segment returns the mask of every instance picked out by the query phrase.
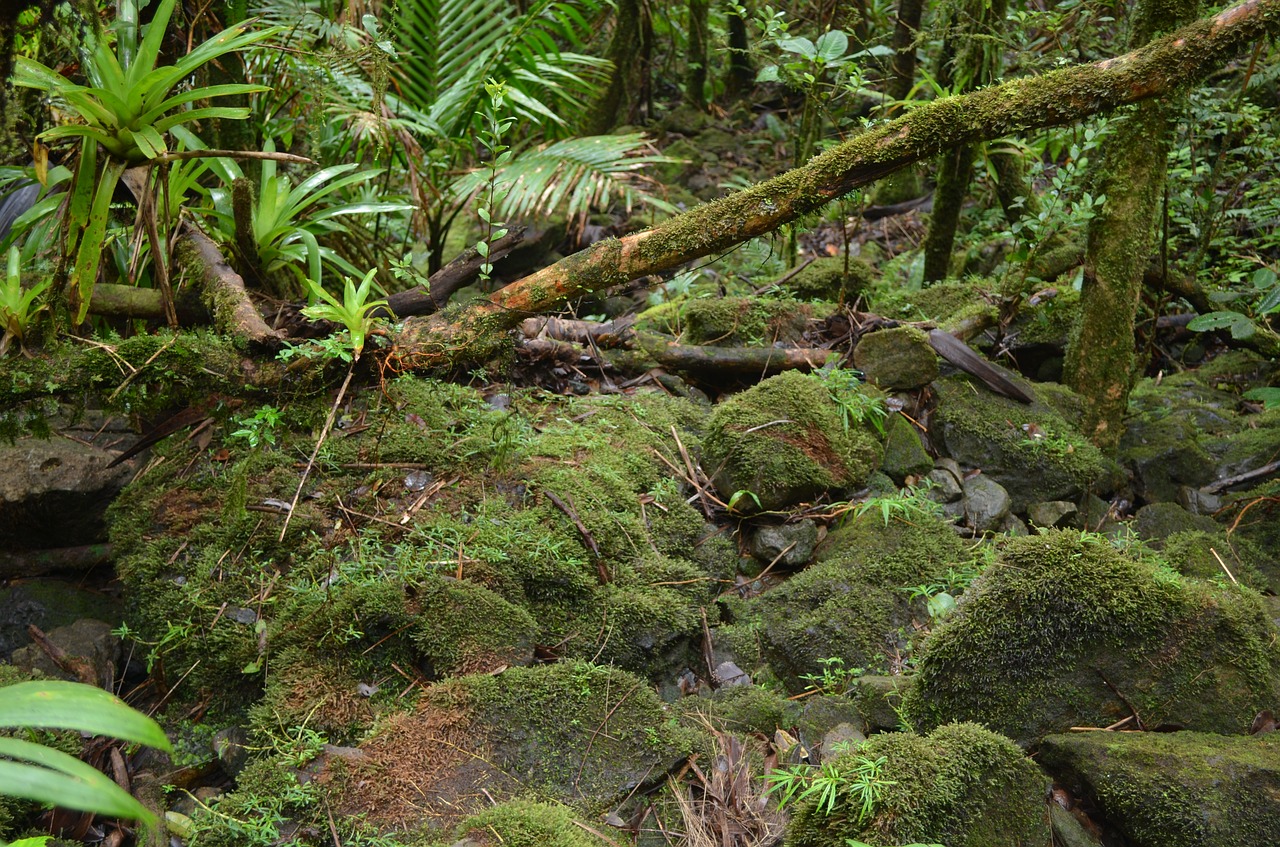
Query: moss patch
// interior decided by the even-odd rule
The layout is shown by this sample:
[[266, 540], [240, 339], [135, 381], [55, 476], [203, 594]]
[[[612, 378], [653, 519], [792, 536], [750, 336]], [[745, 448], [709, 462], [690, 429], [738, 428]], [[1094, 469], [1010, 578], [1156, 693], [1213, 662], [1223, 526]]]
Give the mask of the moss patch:
[[1167, 723], [1223, 733], [1245, 732], [1254, 715], [1280, 698], [1280, 643], [1257, 595], [1245, 589], [1224, 588], [1181, 577], [1152, 560], [1122, 553], [1101, 537], [1056, 531], [1009, 541], [954, 614], [925, 638], [917, 681], [905, 699], [912, 717], [926, 728], [953, 720], [977, 720], [1024, 743], [1071, 726], [1107, 726], [1137, 711], [1148, 728]]
[[1226, 737], [1194, 732], [1124, 734], [1096, 733], [1049, 736], [1041, 747], [1040, 760], [1061, 781], [1098, 808], [1101, 817], [1120, 831], [1136, 847], [1187, 847], [1280, 844], [1280, 808], [1275, 801], [1280, 792], [1280, 734], [1272, 733], [1249, 737]]
[[704, 445], [704, 463], [725, 499], [739, 491], [753, 492], [755, 499], [740, 500], [739, 509], [755, 502], [764, 510], [781, 509], [829, 490], [860, 485], [878, 464], [880, 448], [875, 438], [862, 428], [846, 427], [826, 387], [818, 379], [792, 371], [775, 376], [721, 403], [712, 415]]
[[834, 809], [828, 814], [810, 799], [799, 804], [789, 827], [787, 843], [799, 847], [845, 847], [846, 839], [868, 840], [874, 843], [901, 844], [911, 842], [942, 843], [952, 847], [1038, 847], [1051, 841], [1044, 799], [1048, 781], [1011, 741], [972, 723], [943, 725], [927, 736], [899, 733], [877, 734], [851, 752], [831, 761], [829, 767], [853, 777], [859, 764], [884, 758], [877, 777], [871, 816], [864, 819], [853, 792], [841, 792]]

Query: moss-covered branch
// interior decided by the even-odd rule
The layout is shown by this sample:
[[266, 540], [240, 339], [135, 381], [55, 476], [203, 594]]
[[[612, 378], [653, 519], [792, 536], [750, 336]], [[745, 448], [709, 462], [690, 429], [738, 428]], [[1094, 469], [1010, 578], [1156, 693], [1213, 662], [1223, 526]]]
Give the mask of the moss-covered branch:
[[909, 164], [953, 147], [1042, 127], [1070, 124], [1126, 104], [1166, 95], [1196, 83], [1257, 39], [1280, 32], [1280, 0], [1250, 0], [1119, 57], [1016, 80], [961, 96], [930, 102], [895, 120], [873, 128], [792, 171], [669, 220], [654, 230], [601, 242], [509, 286], [463, 311], [407, 321], [394, 353], [403, 367], [441, 367], [463, 358], [475, 358], [495, 342], [491, 335], [510, 329], [526, 317], [550, 311], [570, 299], [650, 274], [664, 271], [768, 232]]

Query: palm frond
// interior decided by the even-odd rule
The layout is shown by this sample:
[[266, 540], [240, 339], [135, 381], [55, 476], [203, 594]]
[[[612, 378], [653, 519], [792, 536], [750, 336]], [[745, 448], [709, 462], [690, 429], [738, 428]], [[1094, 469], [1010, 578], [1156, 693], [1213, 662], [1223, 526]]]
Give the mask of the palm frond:
[[[637, 203], [661, 203], [641, 187], [641, 171], [648, 166], [671, 161], [668, 157], [643, 153], [649, 148], [642, 133], [569, 139], [522, 153], [497, 172], [498, 213], [505, 219], [517, 220], [562, 211], [571, 219], [585, 217], [592, 209], [620, 203], [628, 210]], [[482, 169], [463, 175], [452, 185], [455, 196], [462, 201], [488, 188], [491, 171]]]
[[568, 51], [587, 42], [593, 33], [590, 19], [604, 7], [604, 0], [536, 0], [525, 14], [515, 15], [508, 0], [405, 0], [397, 22], [405, 55], [398, 66], [404, 98], [425, 110], [450, 138], [464, 135], [480, 113], [484, 82], [491, 78], [506, 82], [513, 92], [512, 101], [519, 115], [548, 132], [568, 125], [570, 118], [583, 108], [608, 71], [609, 62]]

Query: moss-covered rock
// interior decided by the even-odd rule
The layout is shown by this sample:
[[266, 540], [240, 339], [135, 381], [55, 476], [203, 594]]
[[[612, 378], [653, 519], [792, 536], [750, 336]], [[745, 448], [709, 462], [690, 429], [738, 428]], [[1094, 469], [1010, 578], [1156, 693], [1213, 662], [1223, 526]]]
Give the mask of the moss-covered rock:
[[938, 377], [939, 370], [937, 354], [929, 343], [927, 334], [916, 327], [897, 327], [866, 334], [859, 342], [854, 351], [854, 364], [865, 373], [869, 382], [886, 391], [912, 390], [928, 384]]
[[695, 726], [705, 716], [710, 718], [712, 725], [738, 735], [759, 733], [771, 739], [776, 730], [795, 726], [800, 716], [800, 706], [780, 693], [756, 685], [746, 686], [725, 686], [717, 689], [710, 698], [687, 698], [680, 703], [682, 710], [695, 716]]
[[1255, 544], [1246, 538], [1228, 536], [1221, 528], [1210, 532], [1195, 530], [1176, 532], [1164, 539], [1160, 553], [1161, 558], [1180, 573], [1186, 576], [1210, 581], [1233, 580], [1256, 590], [1280, 593], [1280, 563], [1268, 556]]
[[681, 728], [644, 680], [612, 668], [570, 662], [507, 670], [499, 675], [469, 675], [427, 690], [415, 711], [387, 719], [361, 747], [363, 755], [334, 777], [332, 796], [341, 797], [343, 815], [369, 814], [371, 821], [401, 829], [421, 827], [437, 815], [452, 821], [490, 805], [478, 785], [495, 799], [533, 796], [559, 799], [584, 812], [596, 813], [617, 803], [641, 786], [661, 782], [667, 771], [699, 742], [696, 732]]
[[1056, 410], [1041, 399], [1028, 406], [975, 386], [967, 376], [953, 376], [937, 381], [938, 403], [931, 430], [945, 453], [966, 467], [979, 468], [1009, 492], [1014, 513], [1022, 513], [1030, 503], [1058, 499], [1071, 499], [1093, 489], [1106, 493], [1118, 482], [1115, 467]]
[[878, 276], [876, 270], [862, 258], [849, 257], [847, 268], [844, 256], [818, 258], [793, 275], [783, 276], [780, 286], [802, 300], [823, 300], [833, 302], [847, 302], [867, 292]]
[[1074, 726], [1108, 726], [1137, 711], [1146, 727], [1170, 724], [1223, 733], [1244, 733], [1258, 710], [1270, 707], [1280, 698], [1280, 640], [1257, 595], [1250, 590], [1185, 579], [1156, 561], [1119, 551], [1108, 540], [1071, 531], [1055, 531], [1011, 540], [1001, 548], [998, 560], [969, 590], [955, 612], [924, 640], [916, 682], [904, 699], [911, 715], [924, 728], [955, 720], [977, 720], [1021, 742], [1033, 744], [1044, 735]]
[[504, 802], [470, 817], [459, 826], [456, 835], [475, 847], [581, 847], [601, 847], [605, 842], [579, 821], [568, 806], [531, 800], [513, 800]]
[[[846, 426], [827, 388], [817, 379], [791, 370], [767, 380], [718, 404], [708, 423], [703, 462], [726, 500], [741, 491], [751, 492], [762, 510], [782, 509], [830, 490], [854, 487], [864, 482], [879, 461], [880, 448], [876, 438], [861, 426]], [[748, 508], [752, 498], [738, 498], [738, 508]]]
[[832, 306], [754, 297], [718, 297], [714, 298], [698, 298], [657, 306], [641, 314], [636, 324], [638, 329], [678, 336], [685, 343], [718, 346], [768, 346], [776, 343], [793, 344], [801, 340], [811, 323], [831, 313]]
[[1101, 821], [1120, 832], [1132, 847], [1232, 847], [1280, 843], [1280, 734], [1272, 733], [1248, 737], [1227, 737], [1195, 732], [1170, 733], [1091, 733], [1047, 736], [1040, 749], [1039, 760], [1061, 782], [1100, 813]]
[[941, 519], [923, 514], [907, 520], [892, 520], [886, 527], [878, 513], [867, 513], [830, 535], [818, 551], [818, 562], [778, 586], [746, 602], [738, 610], [741, 625], [752, 625], [759, 656], [792, 691], [805, 690], [808, 675], [821, 677], [825, 663], [837, 658], [845, 669], [862, 668], [868, 670], [887, 668], [889, 658], [905, 648], [913, 619], [927, 619], [921, 599], [911, 599], [910, 587], [944, 580], [947, 569], [968, 561], [970, 557], [962, 542]]
[[[902, 733], [876, 734], [852, 751], [830, 761], [827, 766], [857, 784], [869, 785], [863, 794], [842, 790], [829, 813], [811, 798], [799, 803], [788, 829], [787, 843], [796, 847], [845, 847], [848, 838], [884, 844], [943, 843], [950, 847], [1040, 847], [1051, 842], [1045, 805], [1047, 778], [1011, 741], [970, 722], [939, 727], [927, 736]], [[863, 816], [862, 798], [871, 798], [870, 815]]]
[[1127, 429], [1120, 446], [1122, 460], [1133, 467], [1135, 487], [1139, 496], [1148, 502], [1177, 501], [1182, 486], [1197, 488], [1206, 483], [1252, 470], [1271, 462], [1280, 448], [1280, 410], [1246, 414], [1240, 411], [1238, 390], [1260, 371], [1271, 367], [1253, 357], [1233, 357], [1225, 364], [1177, 374], [1159, 380], [1141, 379], [1130, 396], [1130, 416], [1126, 421]]

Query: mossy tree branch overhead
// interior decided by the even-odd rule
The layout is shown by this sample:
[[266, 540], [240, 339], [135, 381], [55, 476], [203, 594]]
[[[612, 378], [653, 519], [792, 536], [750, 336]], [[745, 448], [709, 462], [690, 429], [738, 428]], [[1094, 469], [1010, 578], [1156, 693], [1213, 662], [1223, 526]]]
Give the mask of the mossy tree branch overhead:
[[497, 291], [490, 299], [456, 312], [407, 321], [393, 354], [404, 367], [440, 367], [459, 359], [472, 359], [493, 341], [492, 336], [513, 327], [526, 317], [555, 309], [569, 299], [672, 268], [772, 231], [854, 190], [912, 163], [960, 145], [998, 138], [1036, 128], [1070, 124], [1124, 105], [1170, 94], [1200, 81], [1256, 40], [1280, 33], [1280, 0], [1249, 0], [1116, 58], [1010, 81], [971, 93], [927, 103], [892, 121], [874, 127], [787, 173], [671, 219], [652, 230], [602, 242]]

